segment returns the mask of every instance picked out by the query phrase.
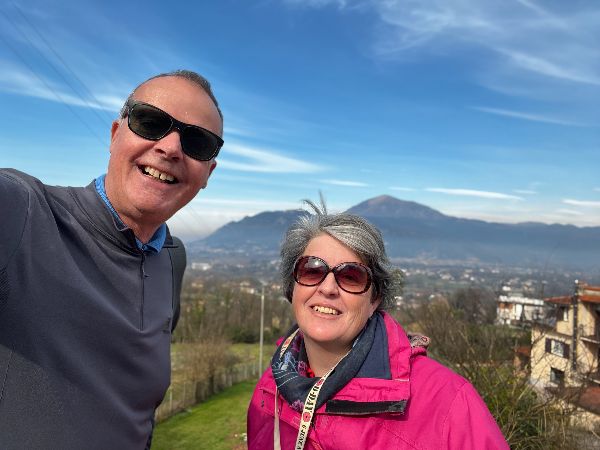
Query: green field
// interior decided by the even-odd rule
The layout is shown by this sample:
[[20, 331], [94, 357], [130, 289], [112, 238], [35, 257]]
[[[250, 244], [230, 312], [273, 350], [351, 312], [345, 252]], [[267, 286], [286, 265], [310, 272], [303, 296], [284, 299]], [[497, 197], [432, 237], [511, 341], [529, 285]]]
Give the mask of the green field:
[[154, 434], [152, 450], [194, 450], [209, 449], [220, 450], [245, 449], [246, 413], [256, 380], [250, 380], [235, 385], [225, 391], [210, 398], [206, 401], [157, 425]]

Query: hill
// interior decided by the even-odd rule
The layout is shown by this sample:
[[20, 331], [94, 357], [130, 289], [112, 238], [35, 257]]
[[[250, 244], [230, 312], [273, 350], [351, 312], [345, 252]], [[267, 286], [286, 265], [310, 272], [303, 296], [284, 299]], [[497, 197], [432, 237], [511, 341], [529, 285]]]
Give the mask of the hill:
[[[413, 260], [432, 263], [444, 261], [526, 267], [583, 269], [592, 270], [600, 263], [600, 227], [579, 227], [568, 225], [534, 223], [504, 224], [447, 216], [427, 206], [389, 196], [379, 196], [360, 203], [350, 208], [348, 212], [360, 215], [368, 219], [382, 231], [389, 256], [397, 260]], [[188, 246], [191, 258], [214, 258], [233, 261], [272, 259], [277, 257], [280, 244], [286, 230], [304, 212], [302, 210], [265, 212], [226, 224], [209, 236]]]

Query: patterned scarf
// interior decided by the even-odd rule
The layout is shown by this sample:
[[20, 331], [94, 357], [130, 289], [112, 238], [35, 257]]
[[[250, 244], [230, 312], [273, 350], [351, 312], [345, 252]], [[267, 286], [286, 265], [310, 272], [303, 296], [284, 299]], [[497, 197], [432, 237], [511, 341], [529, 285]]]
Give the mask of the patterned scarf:
[[[316, 377], [307, 377], [307, 357], [302, 332], [298, 332], [282, 356], [281, 351], [284, 340], [275, 353], [271, 361], [272, 370], [277, 388], [292, 409], [302, 413], [305, 398], [312, 387], [320, 378]], [[377, 328], [384, 329], [383, 319], [380, 314], [375, 313], [369, 320], [354, 342], [350, 353], [343, 358], [324, 383], [317, 401], [316, 410], [332, 397], [352, 379], [357, 375], [372, 348], [376, 335], [381, 335], [381, 331], [376, 333]], [[291, 329], [286, 338], [297, 329], [297, 325]], [[383, 347], [387, 349], [387, 344]]]

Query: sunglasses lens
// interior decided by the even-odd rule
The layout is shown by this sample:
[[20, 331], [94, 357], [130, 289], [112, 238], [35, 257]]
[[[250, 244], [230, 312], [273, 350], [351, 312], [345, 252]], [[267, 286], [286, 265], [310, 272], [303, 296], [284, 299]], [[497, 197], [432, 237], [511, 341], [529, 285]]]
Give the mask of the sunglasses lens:
[[298, 260], [294, 269], [294, 279], [300, 284], [307, 286], [313, 286], [322, 282], [328, 272], [328, 266], [321, 260], [314, 257], [306, 256], [308, 257], [303, 257]]
[[171, 128], [171, 119], [167, 114], [160, 110], [149, 105], [143, 104], [136, 104], [131, 109], [129, 116], [129, 126], [133, 132], [144, 138], [154, 140], [162, 138]]
[[334, 273], [337, 281], [341, 288], [350, 293], [361, 293], [366, 291], [370, 285], [370, 276], [368, 270], [362, 265], [354, 263], [346, 263], [337, 268]]
[[217, 156], [220, 145], [216, 137], [200, 128], [189, 126], [184, 129], [181, 135], [182, 148], [187, 155], [195, 159], [205, 161], [209, 160]]

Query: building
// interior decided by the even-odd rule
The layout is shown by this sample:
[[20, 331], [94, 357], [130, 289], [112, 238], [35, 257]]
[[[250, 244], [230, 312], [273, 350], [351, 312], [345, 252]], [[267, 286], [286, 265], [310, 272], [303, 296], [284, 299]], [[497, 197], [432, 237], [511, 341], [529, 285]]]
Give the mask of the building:
[[[576, 281], [574, 293], [569, 296], [546, 298], [545, 302], [555, 310], [556, 321], [553, 326], [546, 324], [534, 324], [532, 328], [531, 371], [530, 380], [534, 386], [562, 393], [577, 393], [571, 396], [583, 412], [593, 418], [585, 421], [600, 423], [599, 417], [592, 414], [600, 410], [600, 398], [593, 394], [600, 390], [600, 286], [593, 286]], [[583, 399], [591, 398], [599, 398], [598, 402], [584, 403]]]
[[540, 322], [546, 319], [547, 304], [541, 299], [532, 298], [526, 297], [520, 290], [514, 290], [509, 286], [503, 286], [500, 294], [497, 300], [497, 310], [496, 323], [504, 325], [521, 326], [519, 327], [528, 326], [534, 322]]
[[191, 265], [191, 269], [193, 270], [206, 271], [211, 269], [212, 267], [212, 265], [208, 263], [202, 262], [193, 262]]
[[545, 302], [554, 308], [556, 315], [556, 322], [554, 326], [540, 325], [534, 326], [532, 332], [532, 381], [544, 385], [548, 384], [569, 386], [580, 385], [584, 381], [600, 384], [598, 357], [600, 353], [600, 286], [591, 286], [584, 283], [576, 283], [574, 295], [568, 296], [546, 298]]

